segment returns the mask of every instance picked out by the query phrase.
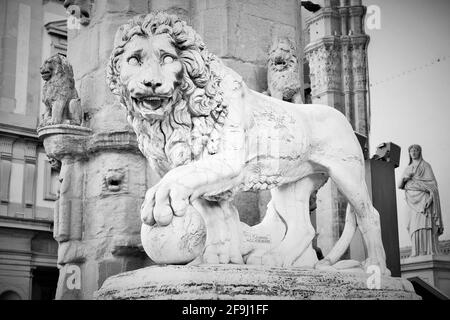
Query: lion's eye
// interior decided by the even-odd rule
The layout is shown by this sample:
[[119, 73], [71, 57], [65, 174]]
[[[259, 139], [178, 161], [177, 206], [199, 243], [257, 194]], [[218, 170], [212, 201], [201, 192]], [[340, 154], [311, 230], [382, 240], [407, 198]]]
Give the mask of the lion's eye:
[[163, 63], [165, 64], [169, 64], [173, 62], [174, 60], [174, 58], [170, 56], [168, 56], [168, 55], [163, 58]]
[[139, 65], [140, 63], [138, 58], [134, 56], [133, 56], [129, 58], [128, 61], [129, 64], [135, 66]]

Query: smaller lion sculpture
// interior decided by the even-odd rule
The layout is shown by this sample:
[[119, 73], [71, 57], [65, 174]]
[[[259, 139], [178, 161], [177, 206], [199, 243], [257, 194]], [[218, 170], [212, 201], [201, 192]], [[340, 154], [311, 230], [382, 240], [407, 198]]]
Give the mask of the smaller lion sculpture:
[[298, 104], [302, 104], [303, 102], [301, 90], [302, 90], [298, 66], [298, 60], [295, 53], [296, 52], [294, 44], [287, 38], [283, 37], [276, 40], [272, 45], [269, 53], [267, 79], [268, 79], [268, 88], [265, 94], [281, 100]]
[[55, 54], [46, 60], [41, 67], [40, 71], [42, 78], [45, 82], [43, 89], [43, 102], [46, 107], [41, 119], [40, 127], [45, 126], [65, 123], [75, 125], [82, 125], [82, 114], [81, 105], [75, 85], [72, 67], [64, 56], [60, 54]]

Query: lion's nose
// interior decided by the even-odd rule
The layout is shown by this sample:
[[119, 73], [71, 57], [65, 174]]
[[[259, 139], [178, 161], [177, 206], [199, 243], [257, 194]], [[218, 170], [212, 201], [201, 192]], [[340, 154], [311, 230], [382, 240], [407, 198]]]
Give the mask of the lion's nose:
[[153, 80], [145, 79], [141, 82], [145, 85], [143, 86], [150, 88], [154, 90], [162, 85], [162, 82], [159, 80], [151, 79]]

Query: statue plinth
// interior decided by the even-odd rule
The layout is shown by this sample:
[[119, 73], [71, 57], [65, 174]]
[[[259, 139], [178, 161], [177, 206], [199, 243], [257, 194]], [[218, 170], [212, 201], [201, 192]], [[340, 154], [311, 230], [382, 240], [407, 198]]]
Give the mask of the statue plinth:
[[52, 125], [41, 127], [37, 129], [38, 137], [43, 140], [44, 147], [48, 156], [60, 160], [68, 155], [72, 157], [85, 154], [87, 137], [92, 134], [92, 129], [80, 126], [65, 124], [58, 124], [56, 125]]
[[298, 300], [339, 299], [397, 299], [416, 300], [421, 298], [414, 292], [412, 284], [405, 279], [380, 276], [380, 289], [370, 289], [368, 283], [373, 275], [365, 273], [333, 272], [294, 268], [269, 267], [249, 265], [212, 265], [186, 266], [168, 265], [166, 266], [153, 266], [112, 276], [105, 281], [102, 286], [94, 295], [95, 299], [104, 300], [138, 299], [155, 300], [195, 300], [199, 299], [214, 300], [277, 300], [281, 299]]

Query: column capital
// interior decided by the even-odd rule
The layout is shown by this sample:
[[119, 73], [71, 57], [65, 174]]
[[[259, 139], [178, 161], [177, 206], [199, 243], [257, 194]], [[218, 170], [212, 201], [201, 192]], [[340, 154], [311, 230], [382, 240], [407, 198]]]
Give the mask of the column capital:
[[358, 16], [362, 16], [364, 15], [366, 11], [366, 7], [362, 6], [350, 6], [349, 9], [349, 13], [351, 17]]

